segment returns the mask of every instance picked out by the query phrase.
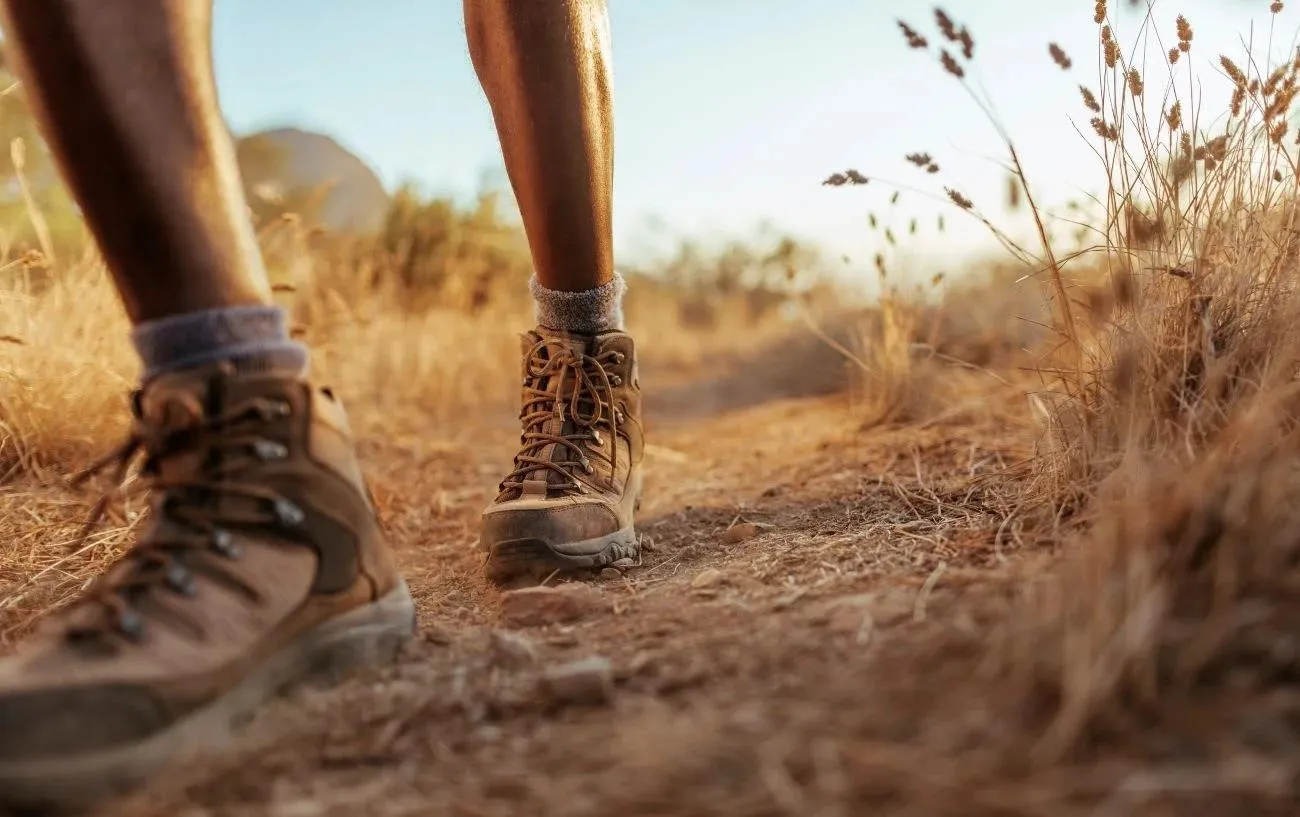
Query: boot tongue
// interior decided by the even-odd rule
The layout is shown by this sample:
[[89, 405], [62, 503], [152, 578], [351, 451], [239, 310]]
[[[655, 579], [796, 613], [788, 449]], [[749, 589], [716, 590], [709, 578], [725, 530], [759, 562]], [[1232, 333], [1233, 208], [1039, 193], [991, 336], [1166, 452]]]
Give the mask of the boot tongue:
[[[165, 375], [151, 382], [142, 392], [139, 403], [139, 418], [151, 435], [162, 435], [197, 427], [208, 413], [212, 378], [217, 372], [186, 372], [173, 375]], [[159, 476], [165, 480], [192, 475], [202, 469], [206, 452], [197, 448], [191, 451], [177, 451], [161, 462]]]
[[[550, 394], [551, 415], [539, 429], [541, 433], [553, 436], [562, 436], [574, 433], [574, 425], [569, 413], [571, 396], [578, 385], [576, 373], [571, 370], [562, 374], [558, 372], [532, 383], [532, 387]], [[534, 361], [539, 368], [566, 351], [579, 356], [588, 354], [595, 338], [541, 328], [524, 336], [525, 356], [541, 343], [542, 345], [530, 361], [526, 356], [525, 367]], [[550, 469], [533, 471], [522, 483], [521, 494], [524, 499], [545, 498], [549, 490], [568, 483], [562, 475]], [[538, 459], [557, 463], [574, 461], [574, 453], [566, 446], [549, 443], [539, 449], [536, 455]]]

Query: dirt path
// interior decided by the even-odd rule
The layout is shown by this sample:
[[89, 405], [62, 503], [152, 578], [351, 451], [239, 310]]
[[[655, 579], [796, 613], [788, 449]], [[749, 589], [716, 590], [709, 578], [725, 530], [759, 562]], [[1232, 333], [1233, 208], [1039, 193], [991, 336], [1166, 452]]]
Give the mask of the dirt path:
[[726, 377], [665, 384], [651, 404], [647, 499], [641, 517], [649, 548], [642, 567], [585, 585], [566, 586], [534, 625], [479, 578], [475, 521], [516, 432], [503, 426], [435, 451], [403, 439], [369, 443], [363, 454], [421, 610], [422, 635], [399, 665], [349, 682], [338, 690], [299, 692], [253, 724], [239, 756], [142, 796], [113, 813], [124, 815], [274, 815], [281, 817], [393, 815], [852, 814], [864, 799], [863, 746], [873, 746], [871, 764], [904, 764], [922, 712], [942, 710], [942, 702], [917, 699], [941, 688], [944, 658], [907, 660], [936, 674], [920, 680], [889, 672], [900, 654], [925, 649], [924, 631], [940, 619], [979, 639], [979, 606], [958, 603], [966, 587], [996, 584], [1011, 551], [998, 526], [1006, 511], [973, 480], [1025, 455], [1023, 436], [984, 410], [978, 423], [958, 412], [925, 426], [863, 431], [842, 394], [800, 397], [717, 392]]

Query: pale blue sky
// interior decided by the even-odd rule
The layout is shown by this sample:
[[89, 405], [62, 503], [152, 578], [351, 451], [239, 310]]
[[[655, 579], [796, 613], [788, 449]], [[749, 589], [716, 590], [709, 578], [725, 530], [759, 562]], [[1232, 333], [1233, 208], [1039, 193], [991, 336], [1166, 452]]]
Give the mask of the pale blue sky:
[[[1005, 196], [1000, 144], [962, 90], [923, 54], [906, 49], [894, 21], [901, 16], [931, 33], [930, 5], [895, 0], [612, 0], [617, 139], [616, 228], [619, 251], [631, 257], [647, 244], [647, 217], [659, 216], [672, 231], [701, 235], [745, 232], [764, 219], [867, 263], [877, 248], [866, 226], [866, 211], [886, 212], [887, 188], [833, 189], [818, 185], [826, 174], [844, 167], [937, 191], [949, 183], [980, 203], [992, 204]], [[408, 176], [439, 190], [467, 193], [500, 164], [492, 123], [465, 50], [459, 0], [216, 0], [215, 48], [221, 99], [235, 131], [292, 123], [330, 133], [372, 164], [389, 186]], [[1075, 86], [1096, 83], [1096, 37], [1091, 0], [961, 0], [946, 7], [959, 23], [968, 23], [978, 44], [975, 79], [989, 89], [1045, 199], [1052, 204], [1101, 186], [1097, 161], [1075, 127], [1088, 128]], [[1196, 28], [1194, 59], [1208, 77], [1220, 51], [1238, 55], [1253, 22], [1258, 42], [1276, 21], [1277, 51], [1287, 51], [1299, 18], [1289, 9], [1273, 21], [1266, 0], [1163, 0], [1156, 5], [1157, 32], [1170, 40], [1174, 14], [1185, 13]], [[915, 214], [929, 224], [940, 211], [955, 228], [941, 243], [932, 235], [916, 239], [919, 251], [949, 256], [968, 251], [983, 234], [978, 226], [929, 200], [905, 192], [892, 218], [900, 231]], [[932, 153], [945, 169], [938, 177], [921, 175], [902, 160], [912, 150]], [[1077, 62], [1073, 75], [1061, 74], [1045, 55], [1048, 40], [1059, 41]], [[1127, 46], [1137, 34], [1140, 13], [1124, 12], [1120, 31]], [[1161, 91], [1155, 72], [1163, 46], [1150, 45], [1148, 88]], [[1223, 92], [1207, 90], [1208, 109], [1220, 110]]]

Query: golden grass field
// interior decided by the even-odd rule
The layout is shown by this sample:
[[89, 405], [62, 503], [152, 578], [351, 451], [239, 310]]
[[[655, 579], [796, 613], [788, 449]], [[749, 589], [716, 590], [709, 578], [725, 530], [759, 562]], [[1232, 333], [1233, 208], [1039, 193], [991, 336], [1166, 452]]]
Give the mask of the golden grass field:
[[[505, 294], [470, 312], [454, 297], [416, 313], [401, 307], [403, 293], [359, 286], [330, 254], [299, 248], [276, 272], [320, 371], [350, 403], [370, 480], [421, 607], [424, 635], [401, 663], [331, 691], [305, 691], [267, 713], [238, 754], [173, 777], [120, 809], [128, 815], [600, 815], [1039, 815], [1294, 814], [1300, 794], [1300, 452], [1300, 218], [1294, 117], [1300, 57], [1276, 66], [1220, 62], [1234, 107], [1190, 118], [1184, 55], [1195, 51], [1194, 22], [1178, 17], [1165, 65], [1130, 65], [1100, 1], [1094, 10], [1104, 82], [1084, 78], [1079, 99], [1109, 185], [1082, 244], [1012, 246], [1008, 262], [948, 286], [937, 305], [898, 287], [867, 308], [805, 307], [803, 320], [753, 319], [740, 294], [716, 301], [708, 323], [685, 319], [682, 290], [648, 284], [632, 291], [628, 322], [643, 347], [650, 441], [644, 566], [600, 579], [582, 614], [540, 626], [517, 626], [478, 574], [475, 519], [512, 451], [518, 329], [528, 326], [527, 303]], [[124, 320], [97, 260], [12, 258], [0, 304], [0, 650], [121, 550], [142, 503], [129, 489], [110, 520], [81, 541], [78, 529], [95, 496], [64, 481], [117, 441], [134, 372]], [[902, 26], [906, 44], [931, 56], [942, 81], [965, 82], [976, 35], [943, 14]], [[612, 662], [613, 696], [594, 702], [556, 702], [542, 694], [547, 668], [595, 655]], [[1051, 219], [1007, 141], [1020, 199], [1047, 236]], [[1044, 44], [1044, 65], [1068, 70], [1070, 56]], [[867, 168], [831, 175], [828, 184], [863, 184]], [[955, 208], [972, 210], [966, 191], [948, 191]]]

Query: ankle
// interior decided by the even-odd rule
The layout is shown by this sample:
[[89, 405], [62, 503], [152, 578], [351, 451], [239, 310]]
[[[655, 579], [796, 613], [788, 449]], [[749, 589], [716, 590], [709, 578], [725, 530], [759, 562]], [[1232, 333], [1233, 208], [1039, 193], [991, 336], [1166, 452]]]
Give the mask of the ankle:
[[553, 290], [544, 287], [535, 276], [530, 281], [530, 289], [534, 298], [536, 319], [539, 325], [548, 329], [583, 334], [596, 334], [623, 329], [623, 312], [622, 303], [626, 285], [624, 279], [616, 273], [612, 279], [604, 285], [588, 290], [573, 292]]

